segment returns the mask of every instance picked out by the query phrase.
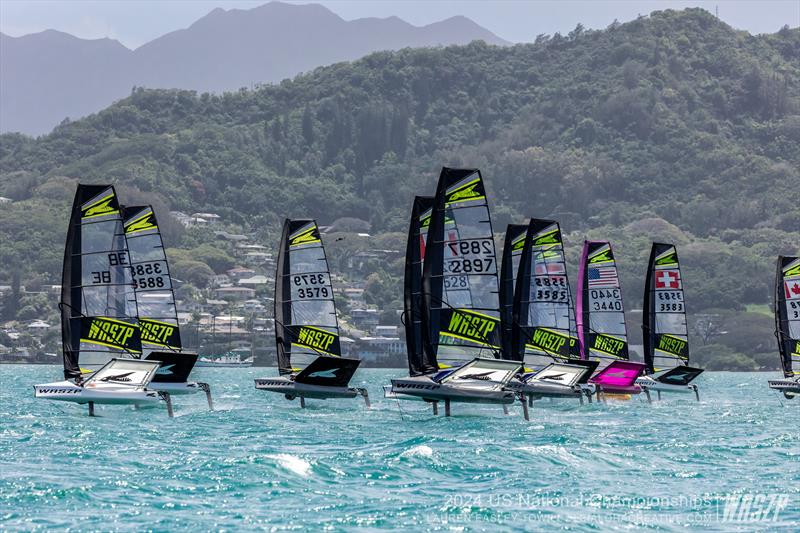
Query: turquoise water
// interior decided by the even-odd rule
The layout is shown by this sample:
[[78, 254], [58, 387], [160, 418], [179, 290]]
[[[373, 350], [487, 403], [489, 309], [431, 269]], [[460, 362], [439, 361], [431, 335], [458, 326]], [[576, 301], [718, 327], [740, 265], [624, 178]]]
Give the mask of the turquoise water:
[[[383, 400], [381, 386], [403, 370], [359, 370], [353, 384], [368, 387], [374, 404], [368, 411], [360, 400], [310, 401], [306, 410], [278, 395], [253, 390], [253, 377], [275, 374], [275, 369], [197, 369], [195, 379], [210, 381], [218, 410], [208, 413], [201, 395], [175, 398], [176, 418], [170, 420], [162, 407], [136, 411], [124, 406], [98, 406], [98, 418], [88, 418], [85, 406], [34, 399], [31, 384], [55, 380], [61, 371], [58, 367], [3, 365], [0, 374], [0, 530], [66, 529], [109, 530], [387, 529], [455, 531], [569, 530], [578, 531], [632, 530], [681, 531], [688, 526], [709, 531], [798, 530], [800, 521], [800, 399], [782, 402], [766, 386], [767, 374], [708, 373], [700, 378], [701, 404], [688, 395], [672, 395], [652, 406], [640, 400], [579, 407], [577, 402], [537, 402], [527, 423], [516, 405], [506, 417], [500, 407], [455, 405], [453, 418], [433, 417], [423, 403]], [[725, 515], [725, 504], [741, 503], [742, 496], [754, 498], [748, 514]], [[775, 515], [768, 506], [783, 508]]]

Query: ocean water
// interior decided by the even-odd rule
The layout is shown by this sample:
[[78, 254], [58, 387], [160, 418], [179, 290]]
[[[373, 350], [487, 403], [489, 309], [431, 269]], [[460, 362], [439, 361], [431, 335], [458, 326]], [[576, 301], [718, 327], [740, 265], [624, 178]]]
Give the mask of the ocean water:
[[31, 384], [58, 379], [61, 367], [0, 365], [0, 530], [74, 529], [87, 530], [380, 530], [489, 531], [548, 530], [595, 531], [620, 530], [684, 531], [686, 527], [708, 531], [800, 531], [800, 399], [783, 400], [767, 388], [767, 373], [707, 373], [699, 378], [701, 403], [689, 395], [670, 395], [652, 406], [638, 399], [580, 406], [575, 401], [536, 402], [526, 423], [516, 405], [506, 417], [499, 406], [453, 405], [453, 417], [434, 417], [424, 403], [383, 399], [381, 387], [393, 376], [404, 375], [402, 370], [359, 370], [352, 384], [369, 388], [373, 406], [367, 411], [362, 400], [309, 400], [307, 410], [277, 394], [254, 391], [253, 377], [275, 374], [276, 369], [197, 369], [195, 378], [211, 383], [217, 410], [209, 413], [202, 395], [175, 398], [176, 418], [169, 419], [163, 407], [135, 411], [126, 406], [97, 406], [98, 418], [88, 418], [86, 406], [34, 399]]

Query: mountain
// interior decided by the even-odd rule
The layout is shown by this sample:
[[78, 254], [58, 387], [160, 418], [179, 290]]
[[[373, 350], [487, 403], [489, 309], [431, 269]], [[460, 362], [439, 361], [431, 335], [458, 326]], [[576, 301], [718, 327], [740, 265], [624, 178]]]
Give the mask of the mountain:
[[492, 44], [509, 44], [465, 17], [455, 17], [423, 27], [416, 27], [395, 17], [385, 19], [369, 18], [346, 21], [319, 4], [295, 5], [273, 2], [249, 10], [217, 8], [187, 28], [166, 34], [132, 51], [110, 39], [86, 40], [51, 30], [15, 38], [0, 33], [0, 132], [17, 131], [30, 134], [41, 134], [49, 131], [66, 117], [76, 119], [101, 109], [130, 93], [132, 87], [177, 88], [201, 91], [230, 91], [262, 83], [276, 82], [323, 65], [356, 59], [373, 51], [467, 43], [473, 40], [482, 40]]
[[[329, 239], [332, 267], [343, 273], [355, 253], [404, 249], [404, 230], [414, 194], [432, 194], [441, 165], [481, 168], [486, 179], [496, 234], [530, 216], [558, 218], [567, 237], [569, 266], [574, 267], [583, 237], [612, 239], [619, 260], [626, 303], [633, 309], [639, 305], [651, 239], [678, 244], [687, 287], [687, 305], [692, 313], [739, 313], [739, 326], [725, 337], [731, 350], [750, 353], [771, 352], [773, 339], [769, 328], [751, 332], [750, 308], [765, 309], [770, 300], [775, 256], [800, 252], [800, 28], [755, 36], [733, 29], [703, 10], [661, 11], [608, 29], [542, 37], [536, 43], [500, 47], [477, 42], [464, 46], [374, 53], [358, 61], [324, 67], [276, 85], [218, 95], [186, 91], [141, 89], [97, 114], [59, 127], [37, 140], [18, 134], [0, 135], [0, 195], [15, 200], [0, 207], [0, 285], [17, 272], [24, 284], [57, 283], [67, 214], [76, 181], [116, 183], [130, 201], [155, 201], [166, 210], [211, 211], [221, 215], [231, 233], [253, 232], [261, 245], [274, 246], [284, 216], [313, 217], [326, 226], [343, 217], [373, 236], [369, 241]], [[367, 300], [389, 310], [399, 308], [403, 262], [400, 253], [390, 260], [367, 260]], [[169, 241], [187, 257], [201, 257], [198, 246], [225, 247], [210, 234], [193, 230]], [[176, 277], [202, 286], [205, 281], [200, 268], [176, 267]]]

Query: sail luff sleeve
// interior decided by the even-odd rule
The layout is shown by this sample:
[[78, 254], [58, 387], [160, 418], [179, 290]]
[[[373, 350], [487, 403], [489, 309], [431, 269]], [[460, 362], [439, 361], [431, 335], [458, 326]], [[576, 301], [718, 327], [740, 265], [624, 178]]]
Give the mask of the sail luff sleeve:
[[[427, 362], [422, 339], [422, 272], [427, 229], [433, 198], [417, 196], [414, 200], [409, 226], [404, 277], [404, 312], [409, 374], [415, 376], [432, 372], [436, 369]], [[426, 215], [425, 230], [423, 232], [423, 219]]]
[[652, 296], [654, 291], [653, 284], [653, 275], [656, 251], [655, 244], [651, 248], [646, 274], [644, 295], [643, 302], [643, 348], [644, 352], [643, 356], [647, 374], [651, 374], [655, 372], [654, 364], [653, 341], [653, 336], [655, 327], [654, 322], [654, 301]]
[[508, 224], [506, 231], [502, 259], [500, 278], [500, 291], [499, 298], [501, 313], [502, 337], [502, 357], [505, 359], [521, 361], [522, 355], [515, 341], [515, 336], [518, 336], [518, 322], [515, 318], [514, 308], [515, 304], [515, 290], [519, 267], [528, 226], [521, 224]]
[[62, 335], [63, 365], [65, 378], [70, 379], [80, 376], [79, 360], [81, 312], [80, 314], [81, 285], [73, 280], [81, 280], [80, 233], [80, 222], [81, 212], [80, 207], [84, 201], [86, 186], [78, 185], [74, 198], [69, 220], [63, 261], [60, 310], [62, 327]]
[[274, 327], [276, 340], [277, 360], [280, 374], [291, 374], [292, 370], [289, 348], [287, 344], [288, 338], [285, 325], [289, 322], [290, 309], [287, 313], [288, 300], [286, 296], [289, 282], [288, 271], [289, 266], [288, 255], [288, 244], [290, 220], [286, 219], [283, 227], [277, 260], [274, 287], [275, 292], [273, 305]]

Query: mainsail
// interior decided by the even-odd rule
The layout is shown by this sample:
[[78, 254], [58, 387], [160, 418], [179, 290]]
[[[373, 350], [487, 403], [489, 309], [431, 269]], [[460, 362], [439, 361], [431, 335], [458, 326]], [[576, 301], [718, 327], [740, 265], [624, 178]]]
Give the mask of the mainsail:
[[484, 185], [479, 169], [453, 169], [444, 167], [440, 175], [429, 228], [423, 274], [423, 301], [425, 317], [423, 321], [423, 335], [426, 351], [434, 357], [440, 367], [459, 365], [476, 357], [495, 356], [501, 348], [501, 335], [497, 269], [494, 240]]
[[683, 284], [679, 262], [675, 246], [671, 244], [653, 243], [649, 260], [645, 286], [643, 313], [643, 323], [644, 361], [649, 374], [683, 365], [689, 365], [688, 333]]
[[581, 349], [581, 359], [599, 360], [598, 372], [614, 361], [629, 359], [628, 345], [623, 302], [616, 263], [610, 243], [606, 241], [585, 241], [581, 257], [578, 281], [578, 294], [576, 315], [578, 336]]
[[572, 296], [567, 274], [563, 245], [559, 224], [553, 220], [531, 219], [520, 264], [514, 303], [514, 318], [518, 326], [513, 343], [523, 348], [526, 370], [536, 371], [553, 362], [564, 362], [577, 355], [577, 340], [575, 336], [575, 322]]
[[505, 235], [500, 276], [500, 288], [499, 299], [501, 315], [502, 337], [502, 358], [521, 362], [523, 358], [522, 351], [517, 343], [512, 342], [513, 337], [516, 326], [514, 319], [514, 298], [517, 276], [529, 225], [515, 224], [508, 224]]
[[308, 219], [287, 219], [284, 224], [277, 264], [275, 287], [275, 306], [274, 310], [278, 365], [280, 374], [290, 374], [299, 372], [319, 356], [341, 356], [340, 336], [329, 269], [319, 230], [315, 221]]
[[74, 199], [66, 242], [62, 276], [61, 311], [64, 372], [67, 379], [79, 377], [82, 372], [97, 370], [112, 358], [124, 356], [139, 357], [142, 351], [140, 330], [137, 321], [137, 310], [129, 258], [118, 200], [113, 185], [79, 185]]
[[145, 354], [153, 350], [161, 350], [165, 349], [178, 352], [182, 349], [174, 292], [163, 242], [154, 211], [151, 206], [127, 206], [122, 208], [124, 230], [127, 242], [137, 306], [142, 346]]
[[800, 257], [779, 256], [778, 261], [775, 291], [775, 306], [776, 332], [778, 339], [784, 376], [788, 378], [795, 378], [800, 377]]
[[416, 196], [414, 200], [410, 223], [407, 243], [404, 288], [404, 314], [409, 370], [411, 376], [433, 373], [436, 369], [435, 363], [425, 354], [422, 330], [422, 273], [424, 261], [427, 234], [433, 205], [433, 197]]

